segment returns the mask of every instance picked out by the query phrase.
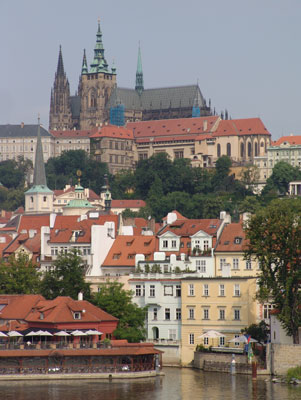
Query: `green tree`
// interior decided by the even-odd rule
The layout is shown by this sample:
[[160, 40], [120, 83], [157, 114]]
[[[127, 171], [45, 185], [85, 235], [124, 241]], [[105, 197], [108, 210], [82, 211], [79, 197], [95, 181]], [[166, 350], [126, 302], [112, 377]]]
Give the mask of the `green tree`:
[[300, 261], [301, 259], [301, 199], [291, 199], [289, 200], [275, 200], [265, 208], [260, 210], [248, 222], [246, 226], [246, 236], [249, 241], [248, 248], [246, 252], [246, 258], [249, 259], [256, 256], [259, 262], [261, 272], [258, 279], [259, 288], [258, 293], [258, 298], [262, 301], [271, 301], [279, 312], [278, 317], [284, 328], [293, 338], [294, 343], [299, 343], [298, 329], [301, 325], [301, 293], [300, 289], [301, 275]]
[[118, 327], [114, 332], [114, 336], [118, 339], [126, 339], [130, 342], [138, 342], [145, 339], [146, 335], [145, 326], [145, 321], [147, 310], [146, 308], [141, 308], [132, 302], [133, 291], [123, 290], [123, 284], [115, 281], [113, 282], [106, 282], [100, 286], [100, 292], [96, 293], [94, 303], [99, 307], [105, 311], [119, 319]]
[[19, 169], [18, 163], [14, 160], [8, 160], [0, 162], [0, 176], [1, 182], [5, 187], [9, 189], [14, 188], [19, 188], [23, 189], [24, 187], [24, 172], [21, 167]]
[[41, 292], [44, 297], [48, 299], [53, 299], [59, 296], [69, 296], [74, 299], [78, 299], [78, 293], [82, 291], [84, 299], [90, 301], [91, 299], [90, 285], [85, 282], [86, 265], [84, 263], [80, 255], [79, 256], [75, 250], [73, 250], [65, 254], [61, 253], [56, 259], [51, 270], [46, 272], [43, 277], [41, 284]]
[[269, 326], [267, 325], [265, 321], [261, 320], [258, 324], [251, 324], [250, 326], [246, 327], [242, 330], [242, 333], [250, 335], [253, 339], [257, 340], [259, 343], [264, 344], [268, 340], [270, 329], [269, 331]]
[[274, 167], [271, 176], [267, 179], [267, 183], [263, 191], [263, 195], [264, 195], [271, 191], [276, 191], [280, 194], [283, 195], [287, 194], [289, 187], [289, 182], [296, 180], [301, 179], [301, 171], [296, 167], [291, 166], [288, 162], [280, 161]]
[[32, 262], [26, 254], [19, 253], [17, 256], [11, 255], [7, 262], [2, 261], [0, 265], [0, 293], [11, 294], [36, 294], [40, 293], [40, 274], [37, 270], [36, 266]]

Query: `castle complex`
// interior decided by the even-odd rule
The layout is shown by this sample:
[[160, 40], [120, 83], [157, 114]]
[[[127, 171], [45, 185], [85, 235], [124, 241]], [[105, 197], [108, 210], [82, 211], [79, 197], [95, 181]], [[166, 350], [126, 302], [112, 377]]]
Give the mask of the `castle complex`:
[[64, 68], [63, 62], [62, 49], [59, 50], [58, 64], [53, 87], [51, 93], [49, 130], [87, 130], [109, 121], [116, 125], [123, 125], [127, 122], [150, 120], [207, 116], [211, 115], [210, 103], [208, 107], [198, 85], [193, 85], [152, 89], [145, 89], [144, 85], [140, 46], [138, 54], [135, 89], [121, 88], [117, 87], [117, 80], [116, 69], [114, 65], [109, 69], [104, 53], [100, 24], [98, 21], [98, 28], [96, 36], [96, 44], [94, 48], [94, 57], [89, 69], [85, 50], [84, 53], [77, 95], [70, 96], [70, 86]]

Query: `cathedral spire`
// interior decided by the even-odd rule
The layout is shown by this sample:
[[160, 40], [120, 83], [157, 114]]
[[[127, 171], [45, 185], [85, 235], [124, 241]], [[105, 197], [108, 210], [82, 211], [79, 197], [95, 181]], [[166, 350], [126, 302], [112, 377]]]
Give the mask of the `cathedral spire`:
[[98, 19], [98, 28], [96, 36], [96, 44], [94, 48], [94, 58], [92, 63], [90, 67], [91, 67], [90, 71], [91, 73], [104, 72], [108, 72], [108, 64], [104, 56], [104, 49], [102, 39], [102, 34], [100, 26], [100, 19]]
[[38, 117], [38, 129], [37, 140], [35, 158], [35, 166], [34, 171], [33, 186], [43, 186], [47, 187], [47, 186], [44, 161], [43, 155], [43, 151], [41, 138], [40, 127], [40, 117]]
[[60, 45], [58, 61], [57, 70], [57, 75], [60, 76], [64, 76], [64, 69], [62, 53], [61, 45]]
[[82, 74], [87, 74], [88, 72], [87, 63], [86, 56], [86, 52], [84, 48], [83, 62], [82, 65]]
[[135, 90], [139, 93], [137, 94], [141, 95], [144, 89], [143, 78], [142, 62], [141, 57], [140, 43], [139, 41], [138, 55], [137, 66], [136, 75], [136, 79]]

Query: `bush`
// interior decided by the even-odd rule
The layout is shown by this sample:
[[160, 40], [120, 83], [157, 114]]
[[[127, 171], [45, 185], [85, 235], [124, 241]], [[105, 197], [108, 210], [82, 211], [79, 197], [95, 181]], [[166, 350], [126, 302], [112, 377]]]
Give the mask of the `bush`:
[[205, 345], [200, 344], [196, 346], [196, 351], [201, 352], [209, 352], [211, 349], [204, 346]]
[[301, 366], [297, 366], [297, 367], [290, 368], [287, 372], [286, 379], [288, 383], [290, 383], [292, 379], [296, 379], [301, 380]]

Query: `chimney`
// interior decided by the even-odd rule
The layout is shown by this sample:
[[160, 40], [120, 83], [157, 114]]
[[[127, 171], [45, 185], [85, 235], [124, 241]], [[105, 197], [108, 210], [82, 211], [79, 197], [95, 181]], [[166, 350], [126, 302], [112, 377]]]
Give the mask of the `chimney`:
[[207, 129], [207, 120], [204, 120], [203, 125], [203, 130], [206, 131]]
[[78, 301], [83, 301], [83, 294], [84, 293], [80, 292], [78, 294]]
[[29, 229], [28, 235], [29, 233], [29, 238], [34, 238], [37, 232], [37, 231], [33, 229]]

